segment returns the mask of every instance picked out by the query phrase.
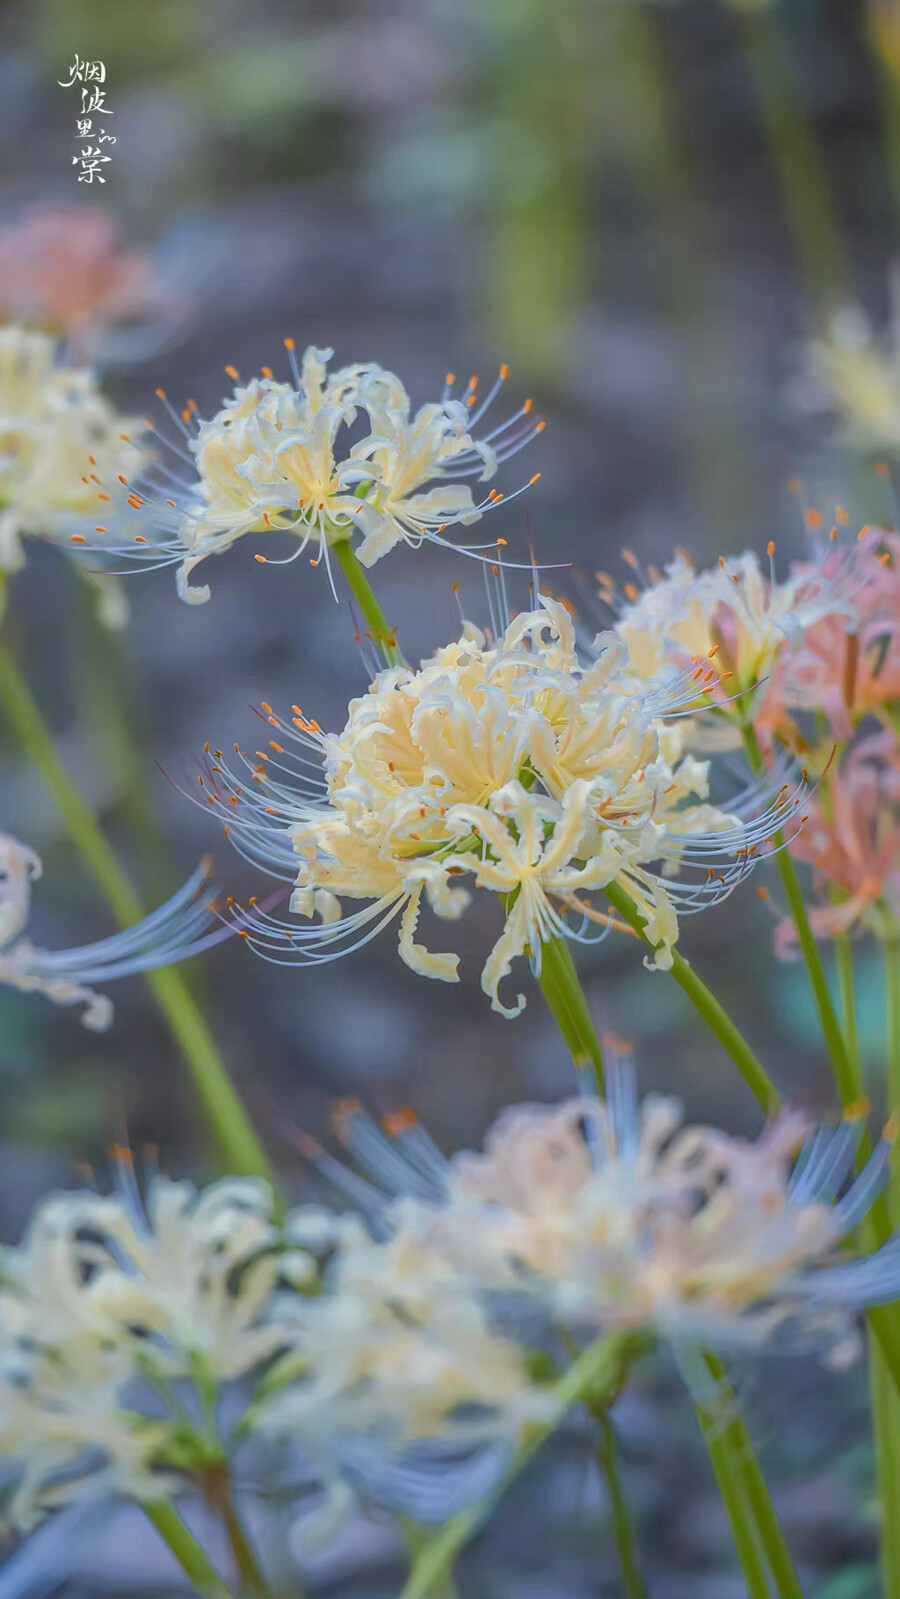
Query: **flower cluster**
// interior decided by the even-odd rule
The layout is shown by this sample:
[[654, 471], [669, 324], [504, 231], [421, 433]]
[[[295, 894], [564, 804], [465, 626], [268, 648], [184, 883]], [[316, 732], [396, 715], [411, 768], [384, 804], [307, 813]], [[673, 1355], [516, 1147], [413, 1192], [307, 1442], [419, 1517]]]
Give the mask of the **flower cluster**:
[[[709, 801], [709, 765], [684, 752], [679, 714], [718, 679], [708, 659], [658, 689], [635, 692], [622, 643], [605, 634], [583, 652], [566, 606], [543, 595], [538, 609], [515, 616], [497, 644], [468, 624], [457, 642], [437, 651], [417, 672], [401, 665], [382, 671], [351, 709], [342, 733], [326, 734], [298, 710], [287, 724], [263, 707], [280, 738], [246, 762], [253, 781], [232, 774], [217, 750], [202, 781], [209, 805], [227, 813], [228, 837], [248, 857], [295, 883], [291, 911], [318, 920], [307, 930], [264, 913], [241, 912], [242, 930], [257, 950], [277, 960], [323, 961], [360, 945], [400, 914], [400, 954], [413, 971], [445, 981], [457, 981], [457, 955], [431, 952], [414, 940], [423, 903], [444, 920], [459, 918], [469, 901], [469, 884], [499, 895], [506, 924], [483, 970], [482, 985], [496, 1011], [515, 1017], [526, 1003], [522, 994], [508, 1006], [498, 992], [516, 957], [527, 954], [539, 974], [543, 944], [557, 937], [589, 938], [608, 932], [609, 916], [591, 907], [591, 895], [615, 884], [626, 893], [642, 917], [657, 967], [671, 966], [679, 914], [701, 908], [732, 891], [779, 827], [797, 825], [804, 784], [752, 785], [724, 808]], [[324, 795], [310, 772], [310, 753], [324, 763]], [[370, 902], [344, 915], [342, 899]]]
[[804, 382], [800, 382], [817, 408], [823, 405], [840, 416], [844, 436], [851, 446], [871, 452], [896, 452], [900, 444], [900, 281], [896, 270], [890, 279], [891, 317], [884, 338], [879, 337], [861, 306], [847, 305], [833, 317], [826, 333], [811, 343]]
[[139, 251], [120, 249], [115, 218], [101, 207], [39, 204], [27, 207], [15, 222], [0, 227], [0, 318], [43, 330], [80, 348], [101, 329], [124, 321], [145, 320], [163, 310], [164, 298], [147, 257]]
[[221, 941], [230, 930], [217, 924], [214, 901], [210, 900], [210, 862], [205, 859], [177, 893], [158, 909], [134, 925], [103, 940], [64, 951], [40, 950], [24, 934], [31, 910], [31, 885], [42, 873], [42, 862], [34, 850], [9, 835], [0, 834], [0, 982], [26, 993], [38, 993], [60, 1005], [83, 1005], [82, 1025], [98, 1032], [107, 1029], [113, 1017], [113, 1005], [107, 996], [90, 986], [176, 963]]
[[190, 1184], [153, 1178], [144, 1204], [126, 1151], [121, 1151], [120, 1190], [113, 1198], [86, 1192], [51, 1196], [37, 1209], [22, 1245], [4, 1253], [0, 1283], [0, 1434], [4, 1456], [20, 1469], [9, 1516], [22, 1527], [71, 1498], [106, 1489], [150, 1501], [164, 1497], [183, 1473], [204, 1470], [227, 1458], [226, 1445], [193, 1394], [208, 1396], [257, 1368], [284, 1343], [276, 1321], [268, 1315], [277, 1282], [305, 1283], [316, 1270], [303, 1251], [283, 1252], [272, 1217], [272, 1196], [265, 1184], [249, 1179], [224, 1181], [198, 1195]]
[[615, 630], [628, 652], [629, 667], [639, 682], [649, 683], [666, 672], [682, 672], [687, 664], [714, 652], [721, 669], [719, 683], [709, 695], [710, 709], [746, 722], [756, 712], [759, 696], [752, 692], [768, 678], [776, 663], [788, 658], [804, 643], [811, 629], [827, 617], [833, 626], [846, 625], [853, 616], [851, 594], [855, 585], [842, 563], [836, 570], [824, 564], [797, 564], [786, 580], [778, 582], [774, 568], [774, 546], [770, 545], [768, 574], [753, 551], [727, 559], [698, 572], [684, 553], [679, 553], [661, 574], [653, 570], [644, 588], [628, 582], [620, 594], [609, 574], [598, 574], [601, 599], [616, 612]]
[[612, 1056], [605, 1101], [589, 1090], [560, 1105], [524, 1105], [505, 1109], [487, 1138], [484, 1153], [457, 1155], [439, 1171], [431, 1166], [432, 1195], [423, 1200], [419, 1129], [404, 1125], [387, 1138], [357, 1110], [344, 1118], [345, 1138], [355, 1158], [377, 1184], [404, 1195], [391, 1213], [394, 1248], [406, 1237], [428, 1239], [429, 1247], [490, 1296], [522, 1297], [554, 1328], [579, 1336], [620, 1329], [649, 1330], [672, 1340], [761, 1348], [803, 1336], [836, 1350], [845, 1349], [860, 1305], [885, 1302], [896, 1293], [900, 1260], [896, 1239], [865, 1260], [843, 1259], [841, 1249], [886, 1183], [894, 1133], [892, 1125], [860, 1174], [847, 1185], [864, 1130], [862, 1115], [849, 1116], [838, 1129], [814, 1129], [802, 1111], [782, 1111], [753, 1142], [701, 1126], [685, 1126], [679, 1101], [650, 1095], [640, 1104], [630, 1058]]
[[[207, 601], [210, 588], [192, 586], [189, 578], [199, 563], [226, 550], [247, 533], [288, 532], [297, 544], [286, 560], [294, 561], [310, 549], [312, 565], [323, 563], [330, 576], [332, 546], [361, 534], [357, 556], [370, 567], [398, 543], [442, 542], [447, 526], [472, 524], [504, 496], [494, 488], [476, 502], [466, 479], [491, 480], [501, 462], [528, 444], [544, 424], [533, 421], [529, 400], [508, 420], [478, 438], [474, 431], [507, 380], [505, 367], [482, 401], [475, 377], [456, 399], [453, 375], [448, 375], [442, 399], [413, 411], [400, 378], [371, 362], [327, 371], [333, 352], [310, 347], [297, 363], [292, 340], [287, 340], [292, 382], [276, 381], [270, 369], [234, 391], [210, 419], [201, 419], [192, 400], [179, 414], [159, 390], [177, 439], [155, 430], [161, 450], [123, 496], [111, 478], [99, 497], [104, 503], [103, 548], [147, 568], [176, 565], [178, 592], [190, 604]], [[358, 421], [364, 418], [369, 430], [358, 437]]]
[[458, 1503], [485, 1493], [526, 1425], [556, 1420], [553, 1378], [598, 1333], [668, 1339], [685, 1352], [698, 1341], [719, 1348], [813, 1347], [836, 1358], [852, 1351], [855, 1313], [897, 1295], [900, 1257], [896, 1239], [866, 1258], [853, 1258], [844, 1245], [887, 1181], [890, 1132], [856, 1179], [850, 1179], [862, 1123], [814, 1131], [799, 1112], [784, 1112], [753, 1142], [684, 1123], [678, 1102], [652, 1097], [639, 1104], [631, 1065], [616, 1061], [606, 1103], [588, 1094], [557, 1106], [524, 1105], [504, 1111], [481, 1152], [445, 1159], [408, 1112], [377, 1125], [350, 1103], [337, 1118], [353, 1167], [307, 1143], [314, 1164], [353, 1206], [348, 1213], [305, 1204], [276, 1223], [271, 1190], [257, 1179], [227, 1179], [204, 1191], [154, 1175], [144, 1197], [127, 1153], [121, 1151], [117, 1192], [107, 1198], [90, 1191], [52, 1196], [40, 1205], [20, 1246], [5, 1253], [0, 1284], [0, 1440], [16, 1484], [9, 1515], [24, 1527], [61, 1503], [107, 1490], [153, 1502], [182, 1484], [220, 1495], [239, 1447], [270, 1449], [281, 1440], [300, 1453], [333, 1512], [359, 1491], [414, 1514], [447, 1515], [448, 1494]]
[[84, 539], [86, 525], [93, 525], [100, 474], [113, 480], [130, 472], [140, 455], [129, 436], [142, 425], [135, 418], [120, 416], [100, 392], [91, 370], [62, 365], [54, 339], [14, 324], [0, 329], [0, 573], [16, 571], [23, 563], [22, 539], [26, 534], [55, 540]]

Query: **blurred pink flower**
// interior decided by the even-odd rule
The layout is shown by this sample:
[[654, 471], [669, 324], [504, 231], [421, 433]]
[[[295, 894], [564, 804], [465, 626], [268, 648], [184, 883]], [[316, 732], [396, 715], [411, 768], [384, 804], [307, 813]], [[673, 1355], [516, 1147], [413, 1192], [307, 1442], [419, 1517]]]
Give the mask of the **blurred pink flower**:
[[900, 533], [865, 528], [853, 550], [830, 550], [818, 567], [826, 578], [835, 577], [844, 568], [856, 618], [855, 628], [849, 628], [846, 616], [835, 613], [807, 625], [799, 648], [783, 655], [775, 667], [760, 717], [760, 734], [778, 736], [793, 745], [793, 712], [797, 710], [824, 710], [834, 738], [848, 741], [863, 718], [900, 696]]
[[118, 248], [118, 225], [112, 214], [102, 208], [60, 204], [38, 204], [26, 208], [18, 220], [0, 228], [0, 320], [14, 320], [40, 327], [77, 344], [83, 334], [118, 322], [148, 319], [165, 310], [165, 295], [144, 252]]
[[[832, 937], [857, 927], [868, 928], [880, 936], [896, 933], [900, 919], [900, 744], [892, 729], [883, 729], [862, 739], [827, 780], [827, 791], [808, 806], [808, 821], [790, 844], [791, 854], [813, 866], [815, 891], [822, 894], [836, 889], [842, 896], [839, 902], [814, 906], [810, 911], [810, 923], [817, 937]], [[787, 920], [776, 929], [776, 948], [781, 955], [789, 955], [797, 945], [793, 921]]]

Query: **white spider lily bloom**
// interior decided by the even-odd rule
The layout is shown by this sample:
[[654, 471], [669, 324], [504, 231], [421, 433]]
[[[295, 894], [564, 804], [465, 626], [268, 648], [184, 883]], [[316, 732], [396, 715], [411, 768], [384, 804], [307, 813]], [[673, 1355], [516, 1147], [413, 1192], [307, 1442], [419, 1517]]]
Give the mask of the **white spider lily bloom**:
[[521, 1295], [524, 1329], [538, 1313], [549, 1324], [580, 1335], [619, 1329], [650, 1330], [679, 1342], [765, 1349], [819, 1347], [840, 1357], [852, 1344], [853, 1318], [865, 1308], [900, 1297], [900, 1239], [894, 1238], [868, 1256], [854, 1257], [846, 1245], [886, 1183], [895, 1131], [892, 1125], [858, 1177], [852, 1172], [863, 1129], [860, 1119], [817, 1130], [799, 1110], [782, 1111], [753, 1142], [702, 1126], [685, 1126], [679, 1101], [652, 1095], [639, 1102], [632, 1063], [614, 1057], [607, 1063], [607, 1101], [588, 1090], [561, 1105], [521, 1105], [503, 1111], [480, 1153], [462, 1153], [447, 1161], [406, 1113], [379, 1129], [357, 1109], [344, 1114], [339, 1129], [364, 1178], [325, 1157], [316, 1161], [322, 1172], [391, 1234], [395, 1251], [432, 1249], [432, 1257], [511, 1311]]
[[895, 265], [889, 280], [891, 305], [889, 321], [883, 337], [879, 337], [861, 306], [848, 304], [834, 315], [825, 335], [810, 342], [805, 373], [796, 386], [802, 399], [821, 409], [826, 408], [839, 416], [847, 443], [860, 450], [895, 453], [900, 447], [900, 272]]
[[0, 834], [0, 982], [26, 993], [37, 993], [60, 1005], [83, 1005], [81, 1023], [90, 1030], [105, 1031], [113, 1019], [113, 1006], [108, 997], [91, 986], [179, 962], [222, 941], [230, 931], [218, 924], [211, 898], [210, 863], [206, 858], [174, 897], [132, 927], [97, 942], [62, 951], [42, 950], [23, 935], [31, 910], [31, 883], [42, 874], [41, 858], [30, 848], [9, 835]]
[[0, 329], [0, 572], [17, 571], [24, 562], [23, 538], [28, 535], [57, 541], [83, 537], [95, 524], [97, 486], [101, 478], [115, 481], [119, 474], [129, 474], [140, 457], [129, 436], [142, 427], [136, 418], [121, 416], [99, 390], [92, 370], [65, 366], [58, 358], [57, 342], [46, 335], [13, 324]]
[[[143, 1198], [127, 1151], [119, 1151], [118, 1192], [107, 1198], [88, 1192], [55, 1194], [38, 1206], [21, 1245], [5, 1250], [0, 1271], [0, 1446], [15, 1480], [12, 1518], [22, 1526], [70, 1499], [96, 1496], [100, 1490], [154, 1500], [180, 1487], [184, 1472], [225, 1459], [235, 1418], [244, 1416], [251, 1394], [233, 1384], [247, 1382], [289, 1344], [294, 1331], [278, 1317], [279, 1298], [308, 1285], [316, 1270], [312, 1256], [287, 1242], [273, 1220], [274, 1197], [265, 1182], [228, 1178], [199, 1193], [192, 1185], [153, 1176]], [[224, 1396], [218, 1434], [210, 1418]]]
[[[804, 783], [767, 792], [768, 779], [737, 795], [726, 811], [708, 801], [708, 763], [683, 755], [677, 725], [682, 697], [695, 698], [694, 667], [661, 688], [639, 693], [626, 673], [624, 645], [605, 634], [585, 656], [578, 650], [573, 622], [562, 604], [543, 596], [538, 610], [516, 617], [494, 645], [472, 625], [418, 668], [392, 667], [376, 676], [367, 694], [352, 702], [344, 731], [328, 735], [295, 706], [291, 723], [282, 722], [265, 702], [262, 709], [279, 736], [254, 756], [238, 753], [248, 775], [231, 772], [220, 750], [211, 758], [196, 799], [221, 815], [231, 842], [248, 858], [294, 885], [293, 915], [320, 919], [307, 928], [256, 909], [236, 912], [240, 930], [255, 950], [274, 961], [318, 963], [355, 949], [399, 916], [401, 956], [417, 973], [456, 982], [457, 956], [428, 951], [415, 937], [423, 901], [441, 918], [454, 921], [465, 910], [472, 886], [500, 897], [507, 926], [485, 969], [483, 985], [501, 1014], [518, 1015], [523, 1001], [507, 1008], [497, 990], [514, 957], [525, 953], [539, 973], [542, 943], [553, 937], [595, 938], [609, 931], [609, 915], [590, 901], [613, 881], [628, 893], [644, 917], [658, 967], [671, 964], [680, 913], [694, 911], [732, 891], [779, 827], [795, 825]], [[343, 911], [342, 900], [368, 903]], [[703, 681], [717, 675], [706, 661]]]
[[296, 1343], [285, 1367], [302, 1366], [301, 1380], [279, 1390], [260, 1419], [276, 1430], [299, 1434], [314, 1449], [334, 1440], [334, 1434], [376, 1437], [391, 1450], [415, 1440], [454, 1436], [459, 1444], [482, 1442], [502, 1433], [513, 1438], [526, 1418], [535, 1415], [539, 1401], [519, 1346], [495, 1333], [469, 1282], [432, 1248], [428, 1236], [417, 1237], [413, 1217], [410, 1228], [383, 1242], [373, 1240], [361, 1225], [344, 1226], [342, 1241], [320, 1296], [298, 1303]]
[[[223, 553], [247, 533], [286, 532], [294, 536], [295, 549], [269, 564], [284, 565], [309, 551], [312, 566], [322, 562], [331, 577], [330, 548], [361, 533], [359, 560], [370, 566], [400, 540], [417, 547], [424, 540], [442, 543], [448, 526], [473, 523], [504, 496], [494, 489], [476, 502], [466, 480], [494, 476], [498, 463], [528, 444], [544, 424], [531, 420], [531, 401], [480, 441], [472, 431], [502, 388], [506, 368], [480, 405], [475, 378], [458, 401], [449, 378], [442, 400], [411, 415], [410, 401], [398, 378], [374, 364], [357, 364], [327, 373], [333, 351], [309, 348], [298, 365], [291, 340], [287, 340], [292, 382], [275, 381], [270, 369], [234, 391], [210, 419], [201, 419], [192, 401], [179, 414], [159, 390], [177, 439], [154, 430], [160, 450], [124, 488], [104, 483], [99, 494], [105, 508], [97, 529], [105, 541], [97, 546], [148, 569], [175, 564], [179, 595], [192, 604], [208, 600], [209, 586], [191, 586], [191, 574], [206, 557]], [[370, 429], [360, 440], [350, 430], [360, 417]], [[231, 366], [226, 370], [237, 385], [238, 374]]]
[[827, 615], [844, 614], [851, 623], [853, 614], [843, 572], [830, 578], [820, 568], [803, 565], [782, 582], [776, 579], [770, 548], [770, 574], [766, 576], [754, 552], [722, 560], [716, 566], [697, 572], [682, 553], [642, 589], [629, 582], [622, 599], [604, 573], [600, 595], [616, 612], [615, 632], [627, 649], [630, 669], [639, 683], [651, 683], [667, 672], [680, 672], [713, 656], [721, 672], [714, 683], [697, 669], [697, 709], [704, 706], [733, 711], [739, 719], [751, 714], [753, 698], [748, 692], [767, 677], [778, 657], [799, 647], [806, 628]]
[[123, 1184], [121, 1197], [86, 1196], [70, 1206], [73, 1222], [98, 1241], [88, 1295], [92, 1314], [108, 1326], [116, 1325], [119, 1338], [139, 1338], [134, 1347], [141, 1368], [171, 1376], [188, 1376], [200, 1370], [218, 1383], [236, 1380], [271, 1357], [284, 1343], [284, 1334], [270, 1313], [275, 1287], [285, 1278], [299, 1285], [315, 1278], [314, 1257], [296, 1248], [283, 1255], [273, 1219], [273, 1195], [266, 1182], [249, 1178], [224, 1179], [199, 1193], [191, 1183], [154, 1177], [142, 1202], [135, 1181]]

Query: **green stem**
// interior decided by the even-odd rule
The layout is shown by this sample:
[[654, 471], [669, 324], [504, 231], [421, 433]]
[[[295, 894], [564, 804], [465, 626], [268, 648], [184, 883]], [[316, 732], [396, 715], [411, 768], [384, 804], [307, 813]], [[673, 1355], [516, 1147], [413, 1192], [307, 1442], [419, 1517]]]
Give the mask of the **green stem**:
[[436, 1586], [451, 1569], [456, 1558], [493, 1509], [506, 1490], [572, 1406], [589, 1394], [595, 1402], [610, 1396], [619, 1383], [629, 1341], [620, 1334], [596, 1339], [551, 1389], [553, 1403], [550, 1418], [525, 1430], [517, 1446], [510, 1466], [498, 1487], [477, 1504], [453, 1517], [425, 1546], [418, 1555], [399, 1599], [432, 1599]]
[[[900, 1593], [900, 1398], [895, 1375], [891, 1371], [880, 1344], [871, 1343], [870, 1348], [870, 1384], [872, 1401], [878, 1495], [880, 1508], [880, 1560], [884, 1595]], [[883, 947], [886, 1017], [886, 1043], [888, 1098], [892, 1110], [900, 1106], [900, 943], [888, 940]], [[895, 1226], [900, 1215], [900, 1195], [895, 1165], [888, 1194], [889, 1221]]]
[[750, 1504], [741, 1472], [736, 1462], [727, 1427], [716, 1409], [697, 1402], [696, 1411], [720, 1494], [726, 1511], [733, 1540], [746, 1583], [749, 1599], [769, 1599], [770, 1591], [767, 1574], [753, 1522]]
[[839, 988], [842, 1029], [846, 1051], [852, 1074], [857, 1098], [863, 1095], [863, 1085], [861, 1059], [857, 1021], [853, 966], [853, 953], [849, 937], [844, 933], [833, 938]]
[[[7, 647], [0, 642], [0, 701], [26, 753], [41, 773], [75, 845], [99, 885], [122, 928], [139, 921], [145, 912], [99, 823], [83, 799], [60, 758], [38, 706]], [[227, 1074], [211, 1032], [181, 973], [170, 967], [147, 974], [147, 980], [162, 1013], [183, 1054], [213, 1132], [230, 1171], [241, 1174], [261, 1175], [274, 1182], [272, 1167]]]
[[594, 1070], [598, 1091], [602, 1095], [604, 1087], [602, 1049], [592, 1022], [588, 1005], [568, 944], [564, 938], [557, 937], [543, 944], [541, 951], [540, 985], [548, 1006], [571, 1053], [575, 1066], [581, 1068], [591, 1065]]
[[745, 54], [752, 71], [769, 149], [780, 183], [788, 219], [804, 275], [823, 312], [831, 313], [847, 294], [848, 270], [841, 230], [831, 199], [826, 168], [811, 124], [803, 109], [781, 24], [773, 6], [751, 9], [738, 5], [739, 25]]
[[598, 1453], [608, 1498], [622, 1581], [623, 1592], [627, 1599], [647, 1599], [647, 1591], [640, 1568], [631, 1520], [618, 1469], [618, 1442], [606, 1406], [590, 1406], [599, 1425], [601, 1439]]
[[[780, 1096], [762, 1064], [722, 1006], [685, 959], [675, 950], [673, 956], [672, 975], [728, 1053], [761, 1106], [771, 1116], [781, 1104]], [[615, 882], [606, 886], [603, 892], [622, 920], [636, 932], [648, 948], [656, 948], [647, 937], [644, 919], [624, 888]]]
[[[399, 1519], [408, 1551], [411, 1568], [433, 1539], [433, 1535], [426, 1527], [401, 1516]], [[457, 1589], [450, 1571], [444, 1570], [429, 1591], [426, 1599], [458, 1599]]]
[[143, 1504], [145, 1512], [196, 1589], [208, 1599], [231, 1599], [230, 1591], [209, 1560], [205, 1552], [169, 1501], [161, 1500]]
[[349, 538], [336, 540], [332, 547], [346, 578], [348, 585], [375, 642], [383, 654], [388, 665], [399, 665], [402, 659], [396, 640], [396, 630], [390, 628], [371, 587], [363, 569], [358, 560]]
[[703, 1353], [705, 1365], [718, 1390], [730, 1418], [724, 1428], [724, 1435], [754, 1523], [758, 1540], [769, 1566], [779, 1599], [800, 1599], [802, 1590], [790, 1553], [780, 1527], [766, 1482], [753, 1449], [745, 1421], [739, 1411], [737, 1399], [729, 1383], [724, 1365], [717, 1354], [708, 1350]]
[[222, 1518], [235, 1562], [241, 1581], [241, 1592], [251, 1596], [255, 1599], [269, 1599], [271, 1592], [252, 1546], [232, 1501], [230, 1494], [226, 1491], [220, 1506]]
[[[858, 1091], [853, 1070], [830, 991], [826, 972], [819, 947], [813, 934], [795, 864], [780, 832], [774, 835], [777, 863], [783, 888], [794, 924], [817, 1010], [824, 1040], [831, 1059], [835, 1080], [843, 1106], [848, 1109], [858, 1098]], [[745, 727], [744, 740], [749, 762], [755, 773], [765, 771], [765, 764], [753, 727]]]

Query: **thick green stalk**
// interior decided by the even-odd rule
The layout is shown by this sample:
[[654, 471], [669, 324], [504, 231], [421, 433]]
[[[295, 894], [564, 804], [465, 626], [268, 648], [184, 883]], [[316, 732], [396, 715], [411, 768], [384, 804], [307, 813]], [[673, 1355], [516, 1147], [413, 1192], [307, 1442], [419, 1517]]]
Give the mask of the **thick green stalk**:
[[[433, 1539], [433, 1534], [429, 1529], [404, 1517], [399, 1518], [409, 1556], [409, 1561], [411, 1568], [419, 1556]], [[429, 1591], [427, 1599], [458, 1599], [457, 1589], [450, 1571], [444, 1570]]]
[[[824, 1040], [831, 1059], [836, 1084], [844, 1107], [850, 1107], [858, 1098], [858, 1091], [838, 1017], [829, 988], [827, 976], [819, 947], [813, 934], [796, 868], [782, 835], [778, 833], [774, 837], [776, 860], [818, 1013]], [[749, 762], [755, 773], [766, 770], [754, 729], [748, 726], [744, 731], [744, 741]]]
[[396, 641], [396, 630], [390, 628], [348, 537], [336, 541], [331, 547], [342, 568], [352, 595], [355, 600], [376, 644], [381, 651], [388, 665], [398, 665], [402, 658]]
[[[75, 845], [99, 885], [120, 925], [126, 928], [141, 919], [145, 911], [98, 822], [75, 785], [58, 754], [39, 709], [7, 646], [0, 642], [0, 700], [24, 750], [41, 773]], [[147, 974], [147, 981], [186, 1062], [221, 1153], [231, 1172], [264, 1176], [274, 1182], [273, 1169], [226, 1072], [212, 1034], [181, 973], [171, 967]]]
[[696, 1411], [720, 1494], [728, 1519], [732, 1537], [747, 1587], [748, 1599], [770, 1599], [770, 1589], [766, 1569], [753, 1523], [750, 1504], [728, 1435], [728, 1430], [714, 1410], [698, 1403]]
[[736, 1397], [728, 1382], [724, 1364], [716, 1353], [708, 1350], [702, 1355], [708, 1371], [716, 1385], [729, 1418], [724, 1428], [732, 1456], [755, 1527], [758, 1541], [770, 1569], [779, 1599], [801, 1599], [802, 1590], [788, 1547], [780, 1528], [768, 1488], [753, 1448], [745, 1422], [739, 1410]]
[[496, 1489], [477, 1504], [453, 1517], [425, 1546], [417, 1556], [399, 1599], [430, 1599], [463, 1548], [484, 1522], [506, 1490], [572, 1406], [589, 1394], [593, 1400], [608, 1399], [619, 1383], [629, 1341], [620, 1334], [597, 1339], [572, 1365], [552, 1388], [552, 1413], [548, 1420], [525, 1428], [506, 1474]]
[[833, 312], [846, 296], [849, 277], [841, 228], [832, 203], [826, 168], [809, 118], [805, 114], [776, 6], [749, 7], [735, 3], [745, 53], [752, 72], [770, 153], [776, 169], [795, 246], [807, 282], [823, 313]]
[[577, 1068], [592, 1066], [596, 1077], [598, 1092], [603, 1093], [604, 1086], [602, 1049], [592, 1022], [588, 1005], [568, 944], [564, 938], [557, 937], [542, 945], [540, 987]]
[[[780, 1096], [762, 1064], [722, 1006], [685, 959], [676, 950], [673, 954], [672, 975], [718, 1039], [737, 1067], [751, 1091], [767, 1114], [774, 1114], [781, 1102]], [[636, 932], [648, 948], [655, 948], [647, 937], [643, 918], [623, 887], [616, 883], [610, 883], [603, 892], [622, 920]]]
[[861, 1097], [863, 1092], [861, 1059], [858, 1032], [854, 982], [852, 946], [847, 934], [840, 934], [833, 939], [838, 979], [843, 1037], [857, 1095]]
[[205, 1552], [169, 1501], [161, 1500], [143, 1504], [145, 1512], [196, 1589], [207, 1599], [231, 1599], [230, 1591], [209, 1560]]
[[647, 1599], [647, 1591], [641, 1571], [632, 1524], [618, 1469], [618, 1443], [606, 1406], [592, 1406], [591, 1410], [597, 1420], [601, 1436], [598, 1454], [607, 1494], [622, 1581], [622, 1589], [625, 1599]]
[[[900, 1594], [900, 1398], [880, 1347], [873, 1344], [870, 1348], [870, 1374], [875, 1438], [878, 1493], [880, 1504], [880, 1556], [884, 1595]], [[893, 1113], [900, 1109], [900, 943], [888, 940], [883, 947], [885, 992], [888, 1101]], [[888, 1197], [891, 1224], [895, 1226], [900, 1218], [900, 1180], [895, 1162]]]

